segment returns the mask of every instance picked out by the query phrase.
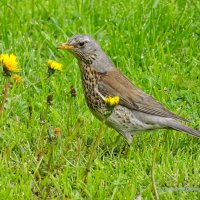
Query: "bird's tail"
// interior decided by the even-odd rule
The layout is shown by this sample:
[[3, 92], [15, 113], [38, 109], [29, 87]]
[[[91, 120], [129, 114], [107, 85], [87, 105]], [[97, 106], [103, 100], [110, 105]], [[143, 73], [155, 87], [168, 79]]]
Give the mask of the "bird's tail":
[[194, 129], [190, 128], [187, 126], [179, 122], [174, 120], [175, 121], [173, 121], [169, 124], [167, 125], [171, 128], [179, 131], [182, 131], [189, 134], [194, 136], [200, 138], [200, 132]]

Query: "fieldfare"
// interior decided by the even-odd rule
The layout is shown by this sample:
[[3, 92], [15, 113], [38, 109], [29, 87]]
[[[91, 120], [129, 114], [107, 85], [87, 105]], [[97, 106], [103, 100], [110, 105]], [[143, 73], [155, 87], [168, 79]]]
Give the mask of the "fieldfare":
[[132, 142], [132, 138], [136, 133], [156, 129], [173, 129], [185, 132], [197, 137], [200, 137], [200, 132], [188, 127], [180, 122], [181, 121], [187, 122], [187, 120], [173, 113], [164, 107], [153, 98], [145, 93], [134, 85], [117, 69], [109, 58], [94, 39], [87, 35], [74, 35], [65, 43], [59, 45], [58, 48], [67, 50], [77, 58], [81, 72], [82, 83], [87, 104], [92, 113], [99, 119], [105, 121], [107, 125], [113, 128], [118, 132], [123, 135], [129, 144]]

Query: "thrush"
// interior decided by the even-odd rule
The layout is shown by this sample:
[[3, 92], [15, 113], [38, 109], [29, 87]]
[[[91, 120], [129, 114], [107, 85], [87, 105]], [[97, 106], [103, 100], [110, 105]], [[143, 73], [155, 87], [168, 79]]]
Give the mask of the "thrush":
[[[181, 121], [187, 122], [187, 120], [175, 114], [167, 109], [153, 98], [145, 93], [130, 82], [127, 77], [122, 74], [114, 65], [107, 55], [104, 52], [96, 41], [89, 36], [80, 34], [72, 36], [66, 43], [63, 43], [58, 46], [59, 49], [66, 49], [76, 57], [78, 61], [80, 69], [85, 98], [88, 106], [92, 113], [99, 119], [105, 121], [107, 125], [113, 128], [125, 138], [129, 144], [132, 143], [133, 136], [139, 132], [157, 129], [172, 129], [190, 134], [197, 137], [200, 137], [200, 132], [189, 127], [180, 122]], [[107, 99], [118, 98], [117, 103], [112, 105]]]

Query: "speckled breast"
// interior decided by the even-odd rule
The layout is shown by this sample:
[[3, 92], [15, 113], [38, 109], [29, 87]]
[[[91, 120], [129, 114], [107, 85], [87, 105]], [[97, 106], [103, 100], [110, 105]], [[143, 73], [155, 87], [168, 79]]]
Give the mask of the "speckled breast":
[[87, 104], [89, 108], [94, 115], [100, 119], [103, 119], [105, 115], [106, 107], [105, 103], [103, 100], [95, 90], [97, 84], [100, 78], [100, 74], [93, 69], [92, 67], [85, 64], [81, 66], [81, 67], [82, 85], [83, 83], [84, 92]]

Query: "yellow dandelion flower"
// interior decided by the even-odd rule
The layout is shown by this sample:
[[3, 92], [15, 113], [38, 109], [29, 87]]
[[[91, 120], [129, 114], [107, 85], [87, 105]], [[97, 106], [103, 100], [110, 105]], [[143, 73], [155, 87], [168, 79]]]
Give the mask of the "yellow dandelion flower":
[[62, 70], [62, 64], [59, 63], [52, 60], [48, 60], [48, 67], [53, 70], [63, 71]]
[[57, 127], [57, 128], [54, 129], [54, 132], [57, 137], [60, 137], [61, 135], [61, 129]]
[[16, 56], [13, 54], [1, 54], [0, 56], [0, 60], [3, 66], [5, 72], [8, 74], [11, 72], [15, 72], [16, 73], [20, 71], [20, 67], [19, 69], [18, 64]]
[[106, 96], [104, 100], [106, 104], [111, 105], [109, 106], [114, 106], [118, 104], [119, 104], [119, 96], [113, 96], [115, 97], [107, 96]]
[[1, 54], [0, 57], [0, 62], [2, 62], [3, 58], [5, 55], [6, 54]]
[[16, 74], [15, 73], [12, 77], [15, 82], [18, 83], [22, 82], [22, 77]]

